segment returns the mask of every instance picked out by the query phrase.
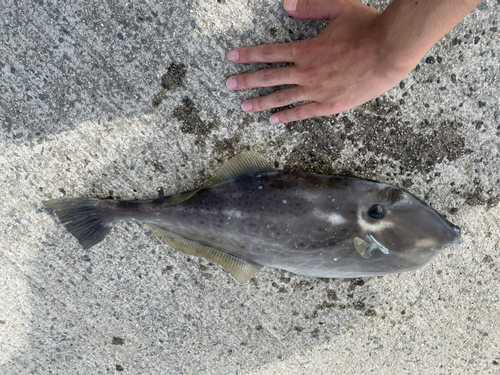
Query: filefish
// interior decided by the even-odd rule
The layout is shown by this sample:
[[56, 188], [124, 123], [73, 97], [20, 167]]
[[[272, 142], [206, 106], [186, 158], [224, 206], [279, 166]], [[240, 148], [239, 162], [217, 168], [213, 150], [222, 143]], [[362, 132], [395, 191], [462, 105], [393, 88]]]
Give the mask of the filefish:
[[460, 228], [450, 222], [431, 207], [408, 192], [395, 186], [360, 178], [277, 171], [264, 159], [252, 153], [244, 153], [230, 160], [200, 188], [167, 197], [151, 200], [125, 201], [91, 198], [62, 198], [44, 201], [44, 205], [54, 211], [60, 220], [86, 250], [103, 240], [115, 223], [125, 220], [133, 220], [145, 223], [152, 233], [171, 247], [186, 254], [207, 258], [217, 263], [230, 273], [239, 283], [245, 283], [264, 266], [282, 269], [300, 275], [325, 278], [348, 278], [384, 275], [416, 270], [425, 266], [446, 247], [460, 244]]

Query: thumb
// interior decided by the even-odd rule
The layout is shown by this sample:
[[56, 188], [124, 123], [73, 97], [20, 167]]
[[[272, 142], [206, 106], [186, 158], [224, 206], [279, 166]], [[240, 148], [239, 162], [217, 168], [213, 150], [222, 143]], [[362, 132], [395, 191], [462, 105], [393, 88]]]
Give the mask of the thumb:
[[332, 20], [340, 14], [343, 8], [343, 2], [334, 0], [285, 0], [284, 6], [289, 15], [295, 18], [301, 19], [322, 20]]

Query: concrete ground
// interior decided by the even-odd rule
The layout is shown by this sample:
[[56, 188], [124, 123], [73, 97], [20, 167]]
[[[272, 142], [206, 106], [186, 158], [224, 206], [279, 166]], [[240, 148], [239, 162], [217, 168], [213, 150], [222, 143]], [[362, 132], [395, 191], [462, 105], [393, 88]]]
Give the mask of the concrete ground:
[[[257, 70], [257, 66], [237, 66], [225, 58], [232, 47], [298, 40], [315, 36], [326, 24], [289, 18], [278, 0], [105, 1], [3, 0], [0, 21], [0, 364], [0, 374], [369, 374], [495, 374], [500, 372], [500, 205], [500, 171], [499, 39], [500, 1], [486, 0], [428, 53], [413, 72], [388, 93], [356, 109], [334, 116], [284, 125], [270, 125], [268, 113], [248, 115], [239, 110], [242, 100], [273, 89], [232, 92], [225, 88], [225, 79], [233, 73]], [[85, 251], [40, 201], [63, 196], [127, 199], [152, 198], [196, 187], [226, 160], [247, 148], [266, 157], [281, 169], [356, 175], [403, 186], [462, 227], [462, 245], [446, 250], [422, 271], [377, 278], [328, 280], [309, 278], [267, 268], [242, 287], [217, 265], [178, 253], [164, 245], [140, 224], [128, 222], [116, 226], [101, 244]], [[371, 0], [370, 5], [383, 10], [388, 2]]]

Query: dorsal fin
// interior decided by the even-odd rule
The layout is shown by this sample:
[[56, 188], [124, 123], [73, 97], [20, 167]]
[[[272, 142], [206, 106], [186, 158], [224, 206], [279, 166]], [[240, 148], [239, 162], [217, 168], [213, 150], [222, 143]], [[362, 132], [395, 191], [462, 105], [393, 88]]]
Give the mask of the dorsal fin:
[[240, 259], [221, 250], [216, 249], [185, 238], [179, 235], [173, 233], [155, 224], [148, 223], [147, 226], [151, 229], [152, 233], [169, 246], [176, 250], [186, 254], [205, 258], [213, 261], [217, 263], [233, 276], [240, 284], [244, 284], [256, 274], [262, 267], [261, 265], [245, 260]]
[[231, 180], [243, 175], [262, 172], [261, 173], [273, 172], [274, 170], [273, 166], [265, 159], [251, 152], [246, 152], [236, 156], [225, 163], [223, 165], [212, 177], [207, 180], [203, 186], [203, 188], [210, 186], [229, 180]]
[[177, 204], [182, 202], [190, 198], [196, 194], [199, 190], [203, 188], [203, 187], [197, 189], [186, 192], [175, 194], [171, 196], [165, 198], [164, 202], [162, 203], [165, 207], [166, 206]]
[[176, 194], [166, 198], [163, 204], [166, 206], [180, 203], [192, 197], [201, 189], [226, 181], [231, 180], [243, 175], [262, 172], [261, 173], [273, 172], [274, 168], [267, 160], [262, 157], [250, 152], [246, 152], [236, 156], [223, 164], [222, 167], [199, 188], [187, 192]]

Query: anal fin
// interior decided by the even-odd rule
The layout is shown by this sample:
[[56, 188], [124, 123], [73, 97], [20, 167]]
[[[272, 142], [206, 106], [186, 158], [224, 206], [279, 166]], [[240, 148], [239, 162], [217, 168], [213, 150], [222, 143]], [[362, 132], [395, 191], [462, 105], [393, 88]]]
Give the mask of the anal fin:
[[204, 245], [198, 243], [168, 231], [156, 225], [148, 223], [147, 225], [151, 229], [152, 233], [165, 243], [174, 249], [185, 254], [201, 257], [214, 261], [222, 267], [234, 277], [240, 284], [244, 284], [254, 276], [263, 266], [246, 260], [241, 259], [217, 249]]

